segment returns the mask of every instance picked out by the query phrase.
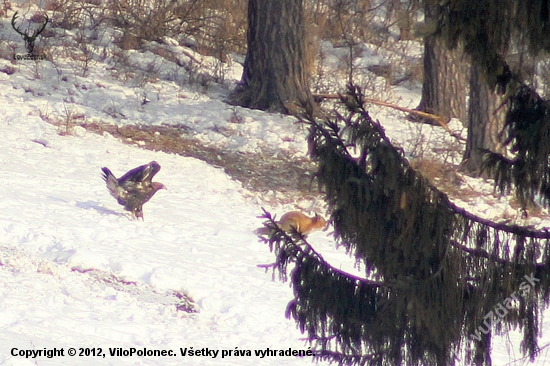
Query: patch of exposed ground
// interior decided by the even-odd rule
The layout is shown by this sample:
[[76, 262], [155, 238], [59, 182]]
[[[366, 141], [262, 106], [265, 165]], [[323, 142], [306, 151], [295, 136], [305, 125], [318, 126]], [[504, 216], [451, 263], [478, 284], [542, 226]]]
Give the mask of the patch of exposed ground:
[[259, 193], [277, 192], [277, 202], [282, 203], [289, 203], [301, 199], [309, 200], [317, 196], [317, 186], [312, 178], [316, 169], [315, 165], [311, 160], [304, 158], [299, 159], [287, 157], [274, 151], [266, 151], [262, 154], [243, 153], [218, 149], [210, 146], [205, 146], [190, 135], [188, 129], [178, 126], [118, 126], [106, 124], [90, 123], [81, 124], [87, 131], [102, 134], [106, 132], [128, 144], [134, 144], [146, 149], [171, 153], [197, 158], [222, 169], [234, 179], [242, 183], [244, 188]]
[[94, 282], [110, 287], [117, 291], [127, 293], [137, 298], [142, 302], [151, 303], [157, 303], [167, 305], [174, 305], [177, 310], [189, 313], [197, 313], [198, 309], [192, 298], [180, 291], [168, 290], [164, 292], [157, 290], [146, 284], [139, 284], [134, 281], [128, 281], [111, 273], [96, 269], [83, 270], [76, 268], [72, 268], [72, 271], [88, 275]]
[[[152, 126], [117, 126], [109, 124], [87, 123], [79, 124], [90, 132], [101, 134], [107, 132], [125, 143], [134, 145], [151, 150], [177, 154], [183, 156], [192, 157], [202, 160], [215, 167], [221, 168], [234, 179], [242, 183], [243, 187], [255, 193], [259, 193], [265, 203], [270, 204], [295, 204], [300, 201], [314, 201], [320, 197], [317, 181], [313, 179], [316, 168], [316, 164], [307, 158], [292, 158], [275, 151], [265, 151], [261, 154], [246, 153], [224, 150], [204, 145], [191, 135], [190, 131], [186, 127], [172, 125]], [[454, 197], [463, 199], [478, 197], [482, 194], [464, 183], [456, 168], [430, 160], [430, 159], [411, 162], [412, 167], [434, 184], [439, 189], [451, 197], [451, 201]], [[531, 208], [528, 215], [537, 217], [541, 214], [540, 210]], [[497, 200], [498, 196], [493, 193], [486, 197], [487, 201]], [[512, 209], [520, 209], [513, 204]]]

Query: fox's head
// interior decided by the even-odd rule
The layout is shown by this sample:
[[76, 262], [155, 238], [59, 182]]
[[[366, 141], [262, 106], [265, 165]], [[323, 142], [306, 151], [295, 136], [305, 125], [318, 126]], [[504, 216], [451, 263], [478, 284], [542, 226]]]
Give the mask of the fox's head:
[[316, 213], [312, 220], [313, 226], [313, 227], [322, 229], [324, 230], [326, 226], [326, 221], [323, 217]]

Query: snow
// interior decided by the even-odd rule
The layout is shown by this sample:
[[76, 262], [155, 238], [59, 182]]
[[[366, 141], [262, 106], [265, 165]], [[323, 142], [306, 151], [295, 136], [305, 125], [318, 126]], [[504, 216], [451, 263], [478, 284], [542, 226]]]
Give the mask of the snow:
[[[125, 71], [96, 59], [83, 77], [79, 61], [61, 55], [54, 65], [51, 61], [14, 63], [0, 58], [0, 69], [14, 68], [15, 73], [0, 72], [0, 127], [0, 299], [0, 365], [175, 365], [310, 365], [311, 357], [276, 356], [256, 357], [254, 350], [309, 350], [294, 321], [285, 318], [285, 309], [293, 293], [288, 284], [279, 282], [257, 265], [271, 263], [275, 258], [252, 232], [260, 225], [262, 199], [216, 168], [196, 159], [142, 149], [120, 142], [108, 134], [94, 135], [78, 125], [63, 133], [63, 122], [69, 119], [125, 125], [185, 125], [203, 144], [233, 151], [261, 153], [265, 149], [275, 149], [291, 156], [305, 156], [307, 149], [304, 128], [295, 124], [294, 118], [231, 106], [221, 101], [227, 94], [227, 85], [212, 85], [207, 93], [181, 85], [190, 75], [177, 73], [176, 63], [165, 59], [158, 68], [159, 80], [138, 82], [121, 76]], [[107, 165], [117, 176], [155, 159], [163, 168], [155, 178], [169, 188], [158, 192], [144, 207], [144, 221], [132, 221], [109, 194], [100, 176], [100, 168]], [[411, 125], [402, 120], [402, 114], [373, 107], [371, 115], [382, 120], [391, 139], [411, 153], [428, 138], [435, 144], [424, 154], [433, 155], [452, 141], [436, 127]], [[309, 239], [335, 267], [357, 274], [353, 259], [337, 248], [329, 231], [310, 234]], [[499, 366], [519, 357], [520, 334], [512, 332], [508, 338], [494, 340], [493, 363]], [[494, 218], [510, 207], [506, 200], [495, 199], [492, 205], [466, 197], [461, 205]], [[138, 73], [159, 60], [155, 52], [129, 52], [134, 73]], [[109, 349], [172, 350], [175, 356], [110, 356]], [[392, 96], [405, 106], [413, 108], [419, 97], [418, 89], [398, 87]], [[217, 64], [174, 42], [167, 47], [176, 54], [185, 54], [204, 61], [205, 73]], [[12, 355], [16, 352], [50, 350], [63, 348], [65, 356], [30, 358]], [[381, 62], [386, 56], [367, 47], [355, 64], [363, 66]], [[327, 64], [337, 67], [342, 51], [324, 43]], [[189, 313], [181, 310], [182, 293], [194, 299], [197, 313]], [[218, 356], [181, 356], [180, 349], [218, 351]], [[228, 65], [227, 80], [232, 84], [241, 76], [237, 64]], [[101, 356], [67, 356], [70, 347], [96, 352]], [[542, 326], [541, 346], [550, 343], [548, 315]], [[290, 204], [266, 208], [279, 215], [293, 208]], [[222, 351], [251, 351], [252, 356], [222, 356]], [[3, 37], [15, 39], [8, 20], [4, 19]], [[469, 185], [490, 191], [490, 183], [468, 180]], [[534, 364], [543, 366], [549, 358], [546, 348]], [[507, 356], [508, 346], [513, 350], [512, 356]], [[456, 122], [451, 128], [461, 130]]]
[[[3, 152], [0, 174], [2, 200], [0, 204], [0, 280], [3, 285], [0, 305], [2, 333], [11, 335], [0, 340], [0, 364], [19, 364], [21, 360], [10, 355], [11, 348], [29, 349], [81, 347], [101, 347], [105, 353], [108, 347], [166, 349], [178, 350], [182, 347], [253, 350], [260, 349], [307, 349], [294, 323], [285, 319], [284, 310], [292, 295], [289, 286], [272, 280], [272, 276], [256, 265], [273, 262], [272, 256], [251, 231], [261, 224], [257, 217], [261, 209], [247, 202], [240, 184], [230, 179], [225, 173], [199, 160], [131, 147], [111, 138], [89, 134], [83, 137], [60, 136], [54, 126], [44, 124], [37, 118], [25, 118], [24, 113], [2, 126], [3, 134], [0, 146]], [[119, 174], [150, 160], [157, 160], [162, 168], [156, 179], [167, 185], [168, 190], [159, 192], [144, 208], [144, 222], [130, 220], [108, 193], [100, 177], [100, 167], [106, 165]], [[162, 359], [106, 356], [106, 364], [182, 364], [181, 356]], [[176, 299], [168, 291], [186, 293], [196, 301], [199, 313], [190, 314], [176, 309]], [[40, 364], [87, 364], [90, 358], [39, 358]], [[135, 282], [132, 286], [117, 286], [88, 275], [90, 270], [115, 276], [124, 283]], [[254, 357], [219, 359], [220, 364], [258, 364], [259, 359]], [[263, 364], [300, 364], [310, 359], [282, 358], [265, 360]], [[32, 142], [36, 129], [48, 146]], [[211, 360], [196, 357], [191, 364], [210, 364]]]

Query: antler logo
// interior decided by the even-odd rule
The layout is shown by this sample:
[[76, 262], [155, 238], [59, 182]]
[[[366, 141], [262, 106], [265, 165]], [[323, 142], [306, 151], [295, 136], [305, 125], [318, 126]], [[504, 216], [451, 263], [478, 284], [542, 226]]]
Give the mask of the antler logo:
[[29, 28], [24, 32], [20, 32], [20, 27], [16, 27], [15, 22], [17, 18], [18, 10], [13, 15], [11, 23], [14, 30], [21, 35], [25, 43], [26, 51], [27, 49], [28, 54], [32, 54], [34, 49], [34, 45], [35, 41], [38, 36], [45, 28], [49, 20], [47, 14], [44, 14], [45, 20], [43, 26], [39, 29], [34, 30], [31, 35], [28, 34]]

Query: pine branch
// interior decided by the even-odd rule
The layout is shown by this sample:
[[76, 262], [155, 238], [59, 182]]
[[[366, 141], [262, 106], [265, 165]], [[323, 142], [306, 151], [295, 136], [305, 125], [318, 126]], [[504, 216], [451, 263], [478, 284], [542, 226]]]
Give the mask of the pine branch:
[[[367, 274], [374, 273], [382, 279], [373, 287], [351, 278], [346, 282], [345, 273], [334, 273], [321, 256], [300, 243], [307, 255], [300, 252], [293, 271], [293, 284], [296, 298], [287, 310], [309, 334], [321, 338], [335, 336], [334, 341], [321, 342], [322, 349], [332, 352], [331, 344], [344, 348], [351, 365], [359, 360], [353, 358], [359, 354], [382, 352], [383, 362], [400, 364], [405, 358], [409, 364], [446, 364], [454, 362], [452, 354], [465, 344], [468, 360], [484, 362], [491, 335], [480, 344], [474, 343], [468, 336], [476, 332], [484, 317], [510, 293], [518, 290], [525, 275], [536, 275], [539, 282], [532, 296], [544, 302], [520, 302], [518, 311], [500, 322], [498, 330], [524, 324], [524, 351], [533, 357], [537, 348], [536, 324], [539, 307], [546, 308], [550, 295], [550, 277], [546, 268], [550, 260], [550, 231], [493, 222], [468, 212], [452, 203], [449, 198], [413, 169], [400, 150], [394, 148], [381, 125], [372, 119], [364, 107], [364, 98], [360, 89], [351, 85], [342, 101], [348, 108], [348, 115], [335, 114], [335, 120], [324, 123], [311, 120], [309, 141], [312, 155], [319, 163], [317, 175], [320, 186], [324, 188], [338, 240], [359, 260], [364, 261]], [[355, 316], [345, 316], [352, 309], [361, 308], [363, 301], [369, 310]]]
[[[529, 227], [499, 223], [483, 218], [469, 212], [464, 209], [457, 206], [448, 199], [448, 196], [441, 192], [434, 186], [430, 183], [426, 181], [424, 184], [434, 193], [438, 195], [454, 212], [474, 222], [497, 230], [524, 237], [543, 239], [550, 239], [550, 233], [547, 229], [539, 230]], [[373, 121], [368, 114], [361, 101], [368, 98], [363, 98], [359, 89], [358, 94], [342, 96], [342, 101], [350, 97], [357, 99], [353, 104], [357, 106], [354, 112], [360, 114], [363, 120], [369, 121], [372, 128], [376, 131], [379, 136], [388, 146], [392, 146], [390, 139], [386, 135], [384, 130], [380, 124]], [[396, 150], [389, 150], [394, 156], [393, 158], [400, 161], [398, 162], [403, 165], [405, 171], [408, 169], [414, 171], [408, 160], [396, 153]], [[326, 129], [321, 124], [315, 123], [316, 128], [323, 130]], [[509, 165], [516, 161], [504, 158]], [[326, 137], [332, 134], [323, 132]], [[330, 124], [326, 126], [330, 129]], [[351, 156], [348, 152], [347, 157]]]
[[[264, 214], [259, 218], [264, 218], [268, 221], [263, 224], [271, 230], [269, 237], [261, 237], [261, 240], [270, 244], [270, 251], [276, 253], [284, 249], [285, 246], [293, 248], [292, 252], [296, 254], [294, 257], [288, 257], [285, 266], [289, 263], [294, 263], [298, 257], [307, 256], [316, 260], [321, 265], [336, 275], [342, 276], [367, 285], [377, 287], [390, 286], [390, 283], [374, 281], [345, 272], [333, 266], [323, 258], [321, 254], [313, 248], [304, 235], [292, 228], [292, 233], [289, 235], [281, 228], [269, 212], [262, 207]], [[280, 264], [278, 261], [272, 264], [256, 265], [260, 268], [271, 269], [280, 269]], [[284, 242], [283, 246], [273, 244], [280, 241]], [[286, 275], [285, 280], [286, 283]]]
[[[536, 196], [540, 196], [544, 206], [550, 206], [550, 170], [548, 166], [550, 159], [550, 144], [548, 140], [550, 133], [550, 102], [541, 98], [532, 88], [512, 78], [506, 85], [510, 91], [507, 100], [508, 109], [505, 119], [505, 125], [499, 137], [503, 138], [503, 146], [507, 146], [514, 155], [514, 159], [509, 159], [497, 153], [488, 152], [483, 169], [493, 173], [495, 180], [495, 185], [501, 193], [508, 192], [513, 185], [516, 196], [524, 207], [534, 201]], [[503, 62], [505, 68], [509, 67]]]
[[[360, 88], [350, 86], [346, 97], [347, 115], [335, 114], [335, 118], [322, 123], [311, 119], [308, 141], [312, 157], [318, 160], [317, 180], [324, 189], [338, 241], [365, 266], [365, 278], [347, 273], [330, 265], [305, 237], [296, 232], [285, 233], [265, 209], [263, 216], [269, 235], [261, 238], [276, 256], [275, 263], [260, 266], [278, 272], [282, 281], [291, 280], [294, 298], [287, 307], [286, 316], [294, 318], [301, 330], [315, 346], [316, 357], [350, 365], [408, 364], [413, 365], [436, 364], [454, 364], [456, 352], [465, 352], [468, 363], [485, 364], [493, 331], [499, 333], [520, 325], [524, 335], [522, 351], [533, 360], [537, 351], [539, 315], [550, 301], [550, 246], [550, 231], [493, 222], [459, 208], [412, 168], [401, 150], [394, 148], [381, 125], [373, 120], [363, 106], [363, 96]], [[470, 334], [481, 334], [479, 328], [494, 309], [506, 299], [524, 289], [526, 275], [537, 279], [528, 295], [520, 298], [516, 307], [494, 327], [488, 326], [478, 342], [471, 339]], [[288, 273], [288, 264], [294, 264]]]

